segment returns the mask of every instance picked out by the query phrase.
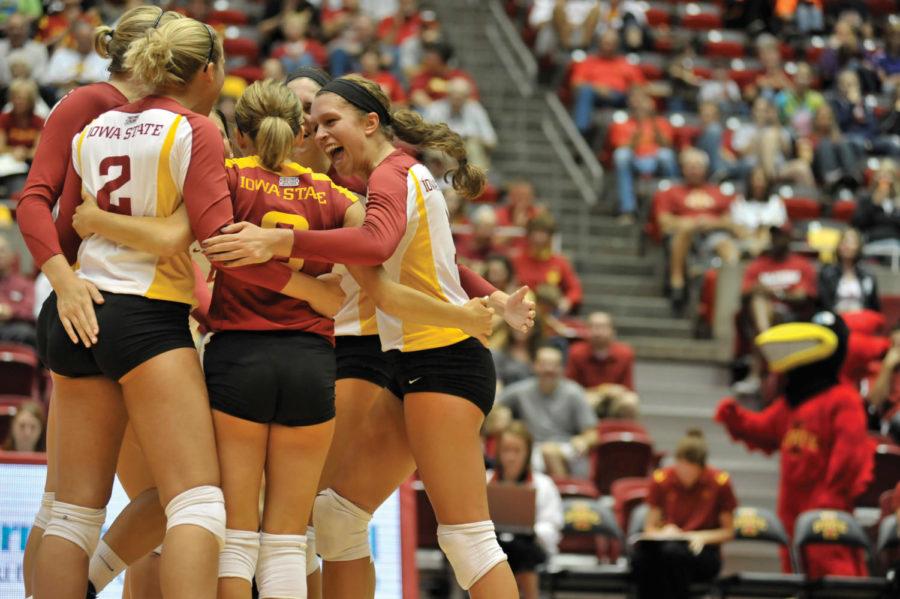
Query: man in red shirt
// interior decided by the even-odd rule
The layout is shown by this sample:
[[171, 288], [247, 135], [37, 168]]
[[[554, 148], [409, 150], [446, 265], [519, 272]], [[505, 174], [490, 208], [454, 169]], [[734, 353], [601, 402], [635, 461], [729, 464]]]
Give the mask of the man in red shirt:
[[608, 107], [624, 108], [626, 101], [626, 95], [632, 87], [643, 84], [645, 80], [641, 71], [618, 52], [619, 44], [619, 34], [614, 28], [608, 28], [600, 37], [597, 55], [590, 56], [575, 64], [572, 70], [571, 83], [574, 94], [574, 112], [573, 116], [576, 126], [585, 135], [591, 127], [594, 108], [598, 105]]
[[566, 373], [566, 377], [577, 382], [585, 388], [592, 405], [631, 403], [636, 405], [637, 399], [634, 393], [633, 371], [634, 363], [634, 350], [628, 345], [616, 340], [614, 326], [610, 315], [604, 312], [593, 312], [587, 317], [588, 333], [587, 340], [573, 345], [569, 351]]
[[521, 285], [526, 285], [535, 290], [542, 285], [550, 285], [558, 288], [562, 294], [556, 308], [561, 315], [570, 314], [582, 302], [582, 287], [578, 277], [568, 260], [564, 256], [554, 253], [551, 247], [552, 238], [555, 231], [555, 221], [549, 214], [543, 213], [530, 220], [527, 226], [527, 244], [525, 250], [513, 260], [516, 275]]
[[478, 98], [477, 86], [472, 76], [460, 69], [450, 67], [447, 62], [452, 58], [453, 52], [452, 48], [446, 43], [433, 43], [424, 45], [423, 50], [422, 70], [410, 80], [410, 98], [412, 103], [416, 108], [423, 109], [433, 101], [444, 98], [447, 94], [447, 85], [450, 80], [459, 77], [466, 79], [471, 83], [473, 97]]
[[34, 283], [16, 272], [14, 264], [15, 255], [6, 237], [0, 235], [0, 341], [20, 343], [36, 346], [34, 318]]
[[377, 31], [380, 40], [392, 46], [399, 46], [409, 39], [419, 35], [423, 20], [419, 8], [417, 0], [399, 0], [398, 5], [398, 10], [396, 14], [385, 18], [379, 23]]
[[506, 204], [496, 209], [498, 226], [505, 226], [526, 227], [528, 222], [544, 210], [543, 206], [535, 203], [534, 196], [534, 188], [531, 182], [523, 179], [507, 182]]
[[454, 237], [458, 259], [474, 270], [482, 272], [486, 260], [493, 255], [506, 255], [506, 248], [499, 242], [496, 232], [497, 219], [494, 210], [491, 206], [481, 206], [474, 213], [472, 217], [472, 232], [467, 234], [455, 234]]
[[689, 147], [681, 153], [681, 164], [684, 177], [683, 183], [674, 185], [656, 198], [654, 208], [662, 233], [670, 240], [669, 281], [673, 306], [679, 312], [686, 302], [685, 269], [691, 248], [698, 237], [703, 237], [703, 244], [709, 251], [714, 252], [726, 263], [732, 264], [737, 262], [739, 255], [733, 236], [733, 227], [730, 217], [731, 198], [722, 194], [718, 187], [708, 182], [707, 175], [709, 160], [704, 151]]
[[656, 115], [652, 98], [640, 88], [634, 88], [629, 95], [630, 118], [622, 122], [614, 122], [609, 128], [609, 143], [615, 149], [613, 155], [617, 181], [621, 218], [622, 224], [634, 224], [637, 202], [634, 189], [634, 173], [649, 175], [657, 173], [664, 177], [671, 178], [676, 176], [678, 171], [674, 152], [672, 148], [674, 135], [672, 127], [664, 117]]

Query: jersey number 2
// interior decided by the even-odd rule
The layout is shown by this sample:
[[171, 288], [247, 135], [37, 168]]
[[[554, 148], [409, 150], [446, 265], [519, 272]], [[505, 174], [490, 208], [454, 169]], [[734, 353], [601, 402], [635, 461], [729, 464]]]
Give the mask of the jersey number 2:
[[97, 194], [97, 204], [103, 210], [110, 212], [127, 215], [131, 215], [131, 199], [127, 197], [118, 197], [115, 204], [111, 202], [111, 194], [123, 186], [129, 181], [131, 176], [130, 159], [127, 155], [105, 157], [99, 164], [99, 174], [104, 177], [108, 175], [111, 167], [120, 166], [120, 172], [117, 177], [106, 182]]
[[[277, 211], [269, 211], [264, 214], [260, 225], [264, 228], [286, 228], [304, 230], [310, 229], [308, 220], [303, 216], [296, 214]], [[302, 270], [304, 263], [304, 259], [293, 258], [287, 261], [288, 266], [297, 271]]]

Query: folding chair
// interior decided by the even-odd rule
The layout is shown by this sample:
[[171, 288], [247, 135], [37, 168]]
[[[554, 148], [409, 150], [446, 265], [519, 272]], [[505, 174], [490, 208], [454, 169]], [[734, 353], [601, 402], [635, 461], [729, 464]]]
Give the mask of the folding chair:
[[652, 441], [648, 436], [634, 433], [624, 432], [622, 433], [612, 433], [601, 439], [591, 452], [591, 477], [601, 494], [609, 494], [612, 482], [621, 478], [630, 477], [644, 477], [650, 474], [656, 463], [654, 454]]

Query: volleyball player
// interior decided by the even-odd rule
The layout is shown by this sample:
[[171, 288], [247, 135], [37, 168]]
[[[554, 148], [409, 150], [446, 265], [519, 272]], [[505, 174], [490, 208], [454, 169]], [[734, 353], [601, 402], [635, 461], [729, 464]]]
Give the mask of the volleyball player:
[[[97, 541], [127, 415], [150, 464], [167, 517], [166, 549], [161, 566], [161, 586], [167, 597], [214, 597], [216, 590], [218, 547], [224, 539], [224, 511], [210, 417], [200, 368], [187, 326], [187, 311], [192, 300], [193, 272], [186, 252], [162, 259], [91, 237], [79, 247], [79, 274], [103, 292], [92, 333], [103, 327], [104, 335], [91, 340], [91, 348], [77, 346], [68, 338], [71, 327], [56, 317], [56, 296], [46, 302], [39, 325], [45, 342], [41, 353], [58, 380], [65, 380], [73, 393], [57, 397], [58, 441], [58, 497], [39, 552], [35, 585], [36, 597], [79, 597], [84, 593], [86, 568], [82, 566]], [[224, 77], [221, 43], [210, 28], [191, 19], [169, 21], [131, 44], [125, 56], [125, 68], [159, 94], [101, 115], [75, 139], [69, 176], [78, 183], [63, 190], [72, 197], [80, 195], [81, 183], [103, 208], [126, 213], [166, 215], [175, 212], [183, 197], [195, 236], [203, 240], [233, 218], [222, 161], [224, 151], [217, 129], [206, 117], [216, 99]], [[233, 275], [302, 297], [326, 284], [292, 272], [284, 265], [273, 264], [250, 270], [232, 269]], [[100, 375], [120, 382], [125, 402], [103, 391]], [[165, 443], [160, 443], [159, 430], [166, 430]]]
[[[499, 546], [488, 514], [479, 429], [493, 401], [495, 381], [492, 361], [487, 350], [458, 330], [439, 327], [419, 327], [377, 311], [376, 318], [383, 349], [400, 349], [391, 386], [404, 402], [402, 411], [367, 414], [373, 429], [389, 430], [395, 439], [394, 447], [407, 447], [393, 455], [385, 455], [372, 436], [352, 439], [338, 480], [317, 497], [314, 514], [320, 553], [326, 559], [325, 596], [332, 597], [330, 561], [369, 561], [367, 525], [374, 510], [412, 470], [414, 459], [439, 520], [438, 538], [461, 586], [475, 597], [516, 597], [515, 581]], [[444, 150], [461, 163], [453, 178], [454, 187], [466, 196], [476, 195], [484, 184], [484, 173], [466, 163], [463, 142], [444, 125], [429, 125], [411, 111], [390, 111], [389, 101], [377, 85], [353, 75], [329, 82], [318, 92], [312, 108], [317, 128], [316, 140], [341, 175], [367, 179], [366, 219], [361, 228], [330, 231], [285, 231], [263, 232], [243, 224], [229, 228], [230, 233], [205, 242], [210, 258], [235, 265], [253, 262], [266, 254], [344, 263], [379, 307], [389, 300], [372, 287], [373, 272], [349, 265], [385, 266], [389, 276], [450, 303], [461, 304], [465, 299], [454, 262], [455, 254], [444, 199], [428, 169], [392, 146], [394, 136], [409, 143]], [[357, 580], [356, 593], [370, 593], [364, 582]]]
[[[119, 20], [117, 28], [99, 27], [95, 34], [95, 48], [101, 56], [110, 59], [110, 81], [80, 87], [67, 94], [54, 108], [45, 125], [32, 168], [17, 209], [17, 220], [27, 245], [36, 263], [48, 277], [57, 295], [61, 319], [70, 326], [73, 341], [83, 339], [90, 343], [95, 321], [93, 304], [94, 298], [101, 299], [90, 283], [76, 277], [69, 264], [74, 262], [80, 240], [71, 225], [75, 204], [60, 201], [55, 224], [52, 212], [62, 191], [71, 152], [71, 138], [98, 114], [140, 96], [137, 88], [129, 82], [130, 74], [124, 66], [124, 55], [130, 43], [148, 29], [182, 16], [151, 6], [129, 9]], [[139, 451], [123, 452], [119, 477], [133, 502], [120, 516], [105, 539], [98, 546], [97, 554], [91, 564], [91, 580], [100, 588], [121, 570], [102, 567], [130, 562], [145, 554], [155, 545], [153, 537], [140, 534], [119, 534], [124, 530], [133, 529], [135, 523], [153, 519], [147, 511], [160, 510], [153, 483], [147, 484], [146, 466]], [[42, 504], [28, 538], [23, 566], [23, 575], [27, 595], [31, 590], [34, 559], [49, 519], [56, 485], [55, 419], [52, 408], [48, 428], [48, 472]], [[53, 386], [53, 398], [67, 390], [64, 384]], [[120, 393], [118, 385], [110, 384], [105, 391], [111, 394]], [[123, 444], [128, 445], [133, 436], [129, 431]]]

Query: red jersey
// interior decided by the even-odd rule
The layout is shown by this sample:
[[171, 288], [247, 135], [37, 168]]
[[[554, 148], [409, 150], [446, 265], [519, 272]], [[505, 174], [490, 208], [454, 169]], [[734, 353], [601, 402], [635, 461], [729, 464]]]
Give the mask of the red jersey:
[[657, 198], [656, 210], [660, 213], [667, 213], [676, 216], [703, 216], [721, 217], [729, 213], [732, 198], [725, 196], [716, 185], [708, 184], [696, 187], [684, 185], [675, 185]]
[[[71, 225], [75, 209], [80, 202], [80, 194], [66, 196], [74, 202], [61, 198], [71, 155], [72, 138], [97, 116], [129, 101], [118, 89], [106, 82], [100, 82], [77, 88], [66, 95], [58, 102], [46, 120], [31, 168], [17, 207], [17, 221], [26, 244], [38, 268], [55, 254], [63, 254], [70, 264], [74, 263], [81, 240]], [[53, 211], [58, 199], [62, 200], [54, 223]]]
[[721, 527], [720, 515], [726, 512], [731, 513], [738, 506], [728, 473], [708, 467], [704, 469], [696, 483], [690, 488], [684, 487], [676, 474], [674, 466], [656, 470], [653, 474], [646, 503], [662, 511], [663, 524], [674, 524], [684, 531], [713, 530]]
[[815, 297], [817, 293], [817, 281], [815, 268], [810, 261], [803, 257], [795, 254], [790, 254], [783, 260], [775, 260], [771, 256], [764, 254], [751, 261], [744, 274], [742, 285], [742, 293], [747, 295], [758, 282], [774, 292], [787, 292], [802, 289], [810, 297]]
[[626, 147], [630, 144], [633, 134], [639, 129], [638, 139], [634, 149], [634, 154], [639, 157], [650, 156], [656, 153], [660, 148], [654, 132], [654, 123], [662, 138], [671, 144], [674, 137], [674, 132], [669, 122], [665, 118], [657, 116], [639, 123], [633, 119], [629, 119], [621, 123], [613, 123], [609, 130], [609, 140], [612, 148]]
[[600, 354], [587, 342], [578, 343], [570, 347], [566, 370], [566, 377], [577, 382], [582, 386], [589, 389], [604, 384], [618, 384], [633, 390], [633, 371], [635, 355], [633, 349], [625, 343], [613, 341], [605, 353]]
[[558, 287], [574, 306], [581, 303], [583, 294], [580, 280], [569, 262], [564, 256], [550, 253], [542, 256], [534, 256], [526, 251], [513, 259], [513, 264], [516, 276], [521, 285], [526, 285], [535, 291], [541, 284], [548, 284]]
[[[226, 161], [229, 187], [232, 193], [236, 220], [246, 221], [266, 228], [285, 227], [297, 229], [327, 230], [343, 227], [345, 213], [357, 199], [352, 192], [336, 185], [326, 176], [292, 162], [285, 163], [279, 173], [266, 169], [255, 155]], [[264, 288], [246, 284], [229, 274], [228, 268], [217, 271], [209, 317], [210, 325], [215, 330], [300, 330], [321, 335], [331, 340], [334, 332], [334, 321], [315, 312], [307, 303]], [[332, 271], [332, 263], [293, 259], [287, 264], [313, 277]]]
[[624, 57], [605, 58], [598, 56], [589, 56], [584, 60], [575, 64], [572, 71], [571, 83], [575, 86], [584, 84], [594, 86], [603, 86], [620, 93], [626, 93], [632, 87], [641, 85], [646, 82], [643, 73], [637, 66], [632, 64]]
[[35, 298], [33, 281], [17, 273], [11, 273], [5, 276], [0, 276], [0, 305], [6, 304], [11, 311], [10, 321], [34, 322], [34, 308]]
[[433, 74], [424, 71], [413, 77], [410, 82], [410, 93], [419, 90], [425, 91], [432, 100], [440, 100], [447, 96], [447, 86], [450, 80], [457, 78], [462, 78], [470, 81], [472, 92], [472, 97], [476, 99], [478, 98], [477, 86], [473, 78], [467, 73], [459, 69], [450, 69], [444, 74]]
[[10, 112], [0, 114], [0, 130], [4, 131], [6, 138], [6, 145], [13, 147], [19, 147], [32, 148], [37, 140], [42, 128], [45, 120], [33, 114], [28, 117], [26, 126], [17, 125], [14, 115]]

